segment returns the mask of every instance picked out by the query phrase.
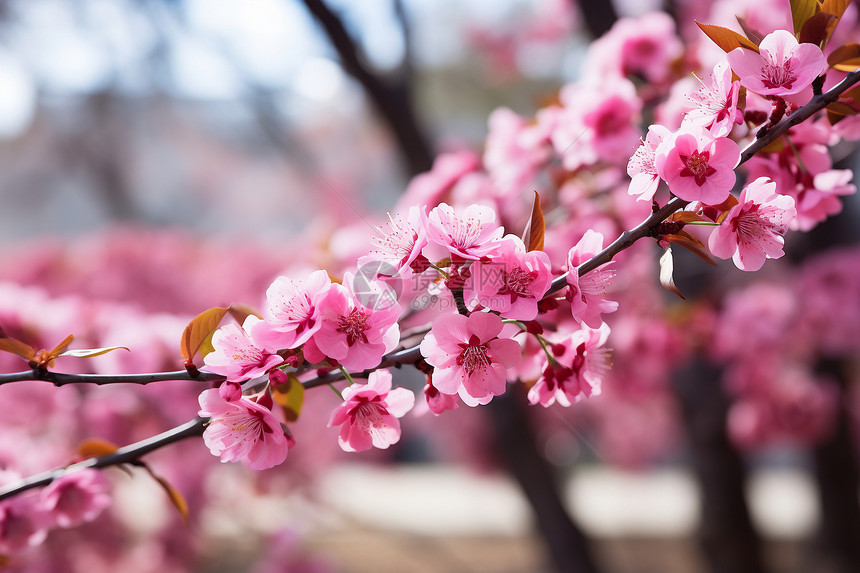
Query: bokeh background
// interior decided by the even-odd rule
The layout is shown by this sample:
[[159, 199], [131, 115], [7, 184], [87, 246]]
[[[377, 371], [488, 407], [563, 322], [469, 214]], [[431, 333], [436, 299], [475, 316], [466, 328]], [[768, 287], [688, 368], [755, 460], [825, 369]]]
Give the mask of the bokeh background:
[[[394, 0], [67, 0], [5, 0], [0, 8], [0, 324], [8, 332], [48, 348], [72, 331], [83, 346], [130, 346], [132, 353], [61, 365], [65, 371], [140, 372], [181, 368], [177, 339], [189, 318], [211, 306], [242, 302], [259, 307], [273, 277], [312, 268], [343, 269], [363, 248], [415, 175], [428, 171], [439, 154], [481, 153], [491, 112], [502, 105], [527, 118], [556, 98], [559, 87], [578, 79], [589, 44], [618, 20], [661, 9], [677, 20], [679, 36], [694, 42], [693, 19], [732, 26], [732, 15], [762, 9], [788, 14], [788, 1]], [[860, 318], [856, 203], [848, 199], [844, 211], [806, 237], [791, 238], [787, 260], [752, 278], [726, 265], [711, 273], [693, 257], [679, 256], [675, 280], [691, 300], [684, 304], [660, 292], [653, 266], [638, 263], [627, 280], [628, 300], [648, 299], [629, 320], [620, 315], [613, 325], [616, 370], [602, 397], [571, 409], [529, 412], [531, 445], [547, 472], [531, 483], [554, 489], [590, 543], [599, 570], [618, 573], [857, 571], [860, 542], [856, 458], [856, 387]], [[460, 408], [442, 423], [428, 415], [405, 421], [404, 441], [389, 452], [344, 456], [324, 423], [336, 398], [313, 392], [296, 432], [299, 444], [282, 468], [258, 474], [219, 463], [195, 440], [151, 456], [151, 464], [188, 498], [193, 516], [186, 527], [145, 474], [113, 472], [115, 504], [96, 524], [57, 533], [9, 566], [18, 571], [495, 572], [570, 570], [548, 556], [546, 522], [510, 468], [532, 464], [529, 452], [498, 445], [502, 429], [487, 413]], [[198, 384], [179, 383], [142, 388], [61, 388], [18, 384], [1, 387], [0, 462], [27, 475], [63, 463], [80, 440], [97, 435], [124, 444], [159, 432], [195, 416]], [[769, 377], [785, 381], [794, 329], [836, 340], [798, 380], [746, 401], [731, 436], [727, 424], [745, 369], [725, 367], [743, 353], [736, 347], [767, 347]], [[817, 300], [818, 318], [839, 315], [838, 328], [819, 319], [813, 332], [797, 311], [826, 285], [834, 288]], [[708, 336], [725, 341], [715, 358], [690, 351], [689, 339]], [[762, 403], [774, 404], [780, 420], [750, 429]], [[839, 168], [855, 168], [857, 157], [849, 145], [834, 151]], [[734, 296], [739, 317], [721, 313], [724, 296]], [[22, 368], [13, 357], [2, 356], [4, 373]], [[404, 373], [403, 383], [420, 389], [420, 375]], [[827, 377], [826, 389], [806, 382]], [[856, 24], [856, 3], [845, 18]]]

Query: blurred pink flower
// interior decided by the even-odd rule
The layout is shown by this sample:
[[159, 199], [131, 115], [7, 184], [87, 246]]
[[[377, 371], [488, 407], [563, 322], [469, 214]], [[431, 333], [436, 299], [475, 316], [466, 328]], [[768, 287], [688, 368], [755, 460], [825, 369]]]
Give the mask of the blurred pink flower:
[[745, 48], [737, 48], [728, 53], [727, 57], [733, 71], [739, 76], [742, 85], [761, 95], [785, 96], [796, 93], [809, 86], [814, 79], [826, 70], [827, 64], [824, 54], [817, 45], [806, 43], [799, 44], [793, 34], [786, 30], [776, 30], [763, 38], [759, 45], [759, 53]]
[[610, 268], [612, 262], [602, 265], [580, 277], [577, 271], [577, 267], [590, 259], [603, 250], [604, 236], [600, 233], [589, 229], [576, 245], [569, 250], [568, 257], [568, 268], [567, 281], [570, 289], [569, 298], [571, 302], [571, 311], [574, 319], [592, 328], [599, 328], [603, 322], [601, 314], [615, 312], [618, 307], [618, 302], [605, 299], [606, 292], [611, 286], [611, 281], [616, 272]]
[[250, 330], [253, 340], [270, 352], [276, 352], [280, 350], [297, 348], [306, 342], [320, 327], [320, 323], [316, 307], [316, 299], [325, 294], [331, 285], [331, 280], [325, 270], [313, 271], [304, 281], [293, 280], [284, 276], [278, 277], [266, 290], [266, 305], [264, 313], [265, 321], [254, 321]]
[[468, 308], [472, 310], [479, 306], [498, 311], [503, 317], [518, 320], [533, 320], [538, 314], [537, 303], [548, 289], [552, 279], [551, 266], [547, 254], [537, 250], [527, 252], [524, 243], [515, 235], [508, 235], [499, 241], [497, 250], [490, 261], [475, 261], [469, 268], [469, 277], [464, 284], [464, 298]]
[[493, 396], [501, 395], [506, 389], [506, 370], [516, 366], [522, 358], [518, 342], [508, 338], [497, 338], [503, 327], [502, 319], [493, 313], [475, 312], [467, 317], [457, 314], [448, 314], [438, 317], [421, 344], [421, 353], [429, 364], [434, 367], [433, 384], [442, 394], [459, 395], [463, 402], [470, 406], [489, 403]]
[[248, 315], [242, 327], [232, 323], [223, 326], [216, 330], [212, 338], [212, 344], [214, 351], [207, 354], [203, 359], [207, 370], [225, 376], [228, 380], [239, 382], [260, 376], [270, 369], [283, 362], [283, 358], [266, 350], [255, 342], [249, 333], [262, 320], [253, 315]]
[[345, 389], [343, 393], [344, 401], [331, 415], [328, 427], [341, 426], [338, 438], [338, 442], [342, 449], [348, 452], [362, 451], [372, 448], [386, 449], [391, 445], [399, 441], [401, 434], [399, 419], [413, 408], [415, 398], [412, 392], [404, 388], [392, 389], [392, 375], [387, 369], [373, 371], [369, 376], [367, 384], [354, 384]]
[[784, 235], [796, 214], [794, 199], [789, 196], [776, 194], [776, 183], [766, 178], [758, 178], [743, 189], [740, 195], [738, 204], [731, 209], [719, 227], [715, 228], [709, 238], [708, 243], [711, 253], [723, 259], [731, 257], [737, 267], [742, 270], [753, 271], [760, 269], [766, 258], [776, 259], [783, 256]]
[[461, 259], [476, 260], [493, 252], [504, 231], [500, 226], [494, 224], [497, 216], [492, 208], [476, 205], [467, 206], [459, 215], [449, 204], [443, 203], [431, 210], [424, 220], [428, 239], [432, 242], [448, 249], [452, 257], [460, 257]]
[[50, 518], [60, 527], [73, 527], [95, 519], [111, 502], [111, 498], [108, 492], [109, 483], [102, 472], [91, 468], [87, 468], [66, 473], [54, 481], [41, 492], [43, 507], [50, 514]]
[[[0, 501], [0, 554], [8, 555], [39, 544], [43, 542], [47, 534], [47, 522], [45, 512], [42, 506], [40, 496], [31, 491], [24, 494]], [[17, 472], [10, 470], [0, 470], [0, 484], [4, 485], [21, 478]]]
[[700, 201], [709, 205], [719, 204], [727, 198], [736, 180], [734, 169], [740, 158], [740, 151], [736, 142], [724, 137], [715, 137], [702, 127], [692, 126], [682, 128], [671, 137], [665, 138], [656, 150], [655, 165], [658, 173], [667, 183], [671, 192], [680, 198], [689, 201]]
[[199, 399], [200, 410], [198, 416], [211, 418], [203, 434], [203, 441], [212, 454], [220, 457], [222, 463], [238, 461], [253, 470], [267, 469], [280, 464], [286, 459], [289, 449], [293, 444], [292, 438], [287, 435], [269, 407], [258, 402], [271, 402], [271, 397], [264, 393], [257, 401], [244, 396], [237, 401], [227, 402], [219, 394], [218, 389], [209, 389], [200, 394]]
[[611, 330], [604, 322], [597, 330], [584, 326], [562, 342], [552, 345], [554, 361], [549, 361], [538, 381], [529, 389], [528, 398], [531, 404], [541, 403], [546, 408], [556, 402], [565, 407], [593, 395], [599, 395], [601, 391], [601, 383], [609, 368], [609, 352], [603, 347]]
[[432, 374], [425, 385], [424, 390], [425, 400], [430, 411], [435, 415], [439, 415], [448, 410], [458, 409], [459, 405], [456, 396], [442, 393], [432, 384]]

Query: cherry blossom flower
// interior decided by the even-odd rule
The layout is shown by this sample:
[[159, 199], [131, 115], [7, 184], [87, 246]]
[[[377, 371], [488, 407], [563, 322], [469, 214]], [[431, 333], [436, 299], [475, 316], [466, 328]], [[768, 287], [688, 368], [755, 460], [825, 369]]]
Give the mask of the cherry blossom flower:
[[671, 137], [665, 138], [655, 151], [655, 166], [660, 177], [666, 181], [672, 193], [682, 199], [689, 201], [700, 201], [709, 205], [719, 204], [727, 198], [736, 180], [734, 169], [740, 158], [740, 151], [736, 142], [724, 137], [714, 137], [709, 131], [697, 126], [683, 127]]
[[404, 388], [392, 389], [392, 375], [387, 369], [373, 371], [369, 376], [367, 384], [354, 384], [344, 390], [343, 395], [344, 402], [332, 413], [328, 427], [341, 426], [337, 442], [343, 450], [349, 452], [363, 451], [372, 448], [386, 449], [391, 445], [399, 441], [401, 434], [399, 418], [403, 417], [413, 407], [415, 398], [412, 392]]
[[742, 85], [761, 95], [785, 96], [797, 93], [810, 85], [814, 79], [826, 70], [827, 64], [824, 54], [818, 46], [810, 43], [799, 44], [793, 34], [785, 30], [776, 30], [763, 38], [759, 45], [759, 52], [744, 48], [737, 48], [728, 53], [727, 57], [732, 69], [739, 76]]
[[642, 103], [632, 82], [624, 78], [610, 76], [585, 83], [570, 84], [561, 89], [560, 98], [563, 107], [552, 113], [542, 115], [541, 121], [549, 121], [553, 124], [551, 139], [554, 149], [562, 158], [563, 167], [571, 171], [587, 165], [593, 165], [599, 161], [618, 162], [628, 159], [640, 137], [639, 122]]
[[[399, 341], [399, 327], [397, 320], [400, 314], [400, 307], [394, 300], [382, 305], [364, 304], [352, 289], [354, 282], [352, 273], [345, 273], [343, 285], [333, 284], [323, 297], [318, 299], [317, 305], [321, 322], [320, 328], [304, 347], [304, 355], [310, 362], [317, 363], [329, 358], [336, 360], [340, 365], [350, 370], [364, 370], [377, 366], [385, 353], [392, 351]], [[379, 302], [376, 298], [368, 303]]]
[[732, 258], [736, 266], [741, 270], [754, 271], [760, 269], [766, 258], [779, 258], [783, 256], [783, 236], [796, 215], [794, 198], [776, 193], [776, 184], [768, 179], [760, 178], [752, 182], [741, 191], [738, 204], [731, 209], [720, 226], [714, 229], [709, 239], [709, 248], [714, 255], [721, 258]]
[[435, 415], [440, 415], [444, 412], [450, 410], [457, 409], [459, 406], [456, 396], [442, 393], [433, 385], [431, 374], [424, 388], [425, 400], [430, 411]]
[[627, 167], [627, 172], [631, 179], [628, 189], [628, 194], [635, 197], [639, 200], [651, 201], [657, 191], [660, 179], [655, 164], [655, 153], [657, 148], [664, 139], [672, 135], [667, 128], [657, 124], [649, 126], [645, 141], [641, 143], [629, 161]]
[[372, 261], [378, 261], [390, 267], [390, 272], [385, 272], [380, 268], [379, 274], [408, 276], [412, 273], [414, 264], [419, 264], [418, 273], [426, 269], [426, 261], [421, 254], [422, 249], [428, 244], [424, 227], [421, 222], [421, 212], [417, 206], [411, 206], [405, 220], [399, 216], [392, 217], [388, 212], [389, 223], [387, 231], [380, 226], [376, 226], [379, 236], [371, 238], [371, 242], [377, 247], [370, 255], [360, 258], [358, 262], [359, 266], [365, 265]]
[[276, 352], [280, 350], [297, 348], [306, 342], [320, 327], [315, 300], [325, 294], [331, 285], [331, 281], [325, 270], [313, 271], [304, 281], [298, 281], [282, 276], [277, 278], [266, 291], [266, 305], [264, 313], [265, 321], [254, 322], [250, 332], [255, 342], [271, 352]]
[[[8, 555], [42, 543], [47, 535], [47, 521], [45, 512], [42, 506], [40, 496], [28, 492], [24, 494], [0, 501], [0, 554]], [[4, 485], [17, 480], [22, 477], [14, 470], [0, 470], [0, 484]]]
[[459, 215], [454, 209], [446, 203], [442, 203], [430, 211], [424, 219], [428, 240], [447, 248], [451, 255], [470, 260], [477, 260], [493, 252], [504, 232], [501, 226], [495, 225], [496, 215], [494, 210], [488, 207], [476, 205], [470, 205]]
[[266, 350], [253, 339], [249, 333], [262, 320], [251, 314], [246, 319], [242, 327], [232, 323], [225, 325], [214, 332], [212, 339], [212, 344], [214, 351], [207, 354], [204, 358], [204, 363], [209, 371], [225, 376], [230, 381], [239, 382], [260, 376], [270, 369], [282, 363], [283, 358]]
[[258, 470], [267, 469], [280, 464], [286, 459], [289, 450], [294, 444], [292, 437], [287, 434], [271, 411], [272, 399], [267, 393], [262, 395], [256, 400], [243, 396], [239, 400], [230, 402], [224, 400], [216, 389], [209, 389], [200, 394], [198, 401], [200, 406], [199, 416], [211, 418], [203, 434], [203, 441], [212, 454], [220, 457], [222, 463], [238, 461], [251, 469]]
[[538, 171], [551, 157], [551, 148], [549, 142], [549, 132], [540, 125], [533, 125], [508, 108], [502, 107], [493, 111], [488, 118], [489, 126], [483, 158], [483, 163], [494, 185], [502, 195], [513, 193], [518, 194], [534, 180]]
[[577, 271], [577, 267], [603, 250], [604, 236], [600, 233], [589, 229], [575, 246], [568, 252], [568, 269], [567, 280], [570, 291], [571, 311], [575, 319], [592, 328], [598, 328], [603, 322], [601, 314], [615, 312], [618, 307], [618, 302], [605, 299], [606, 292], [611, 285], [611, 281], [616, 272], [610, 268], [612, 262], [604, 264], [580, 277]]
[[59, 527], [73, 527], [95, 519], [111, 502], [111, 498], [108, 493], [109, 483], [101, 471], [89, 468], [85, 468], [81, 470], [65, 473], [45, 488], [41, 493], [43, 507], [50, 513], [50, 517]]
[[434, 367], [433, 384], [442, 394], [459, 395], [463, 402], [470, 406], [489, 403], [493, 396], [501, 395], [506, 389], [506, 370], [516, 366], [522, 358], [518, 342], [508, 338], [498, 338], [503, 326], [501, 318], [493, 313], [475, 312], [467, 317], [457, 314], [447, 314], [439, 317], [433, 324], [431, 330], [422, 341], [420, 349], [427, 362]]
[[699, 90], [689, 95], [688, 99], [696, 107], [685, 114], [682, 124], [696, 125], [708, 129], [716, 137], [728, 136], [734, 125], [743, 123], [743, 113], [738, 107], [738, 100], [740, 88], [740, 82], [732, 80], [732, 71], [727, 61], [720, 61], [714, 68], [710, 78], [709, 84], [703, 84]]
[[554, 357], [554, 361], [549, 361], [541, 376], [529, 391], [528, 398], [531, 404], [541, 403], [545, 408], [556, 402], [566, 407], [585, 398], [601, 394], [601, 383], [609, 368], [609, 352], [603, 347], [610, 332], [609, 326], [603, 323], [596, 330], [585, 326], [575, 332], [565, 341], [552, 345]]
[[469, 276], [464, 286], [464, 299], [469, 309], [473, 311], [478, 305], [500, 312], [503, 317], [519, 320], [532, 320], [538, 315], [537, 303], [548, 289], [552, 280], [551, 265], [547, 254], [537, 250], [528, 252], [522, 241], [517, 236], [509, 235], [499, 242], [499, 246], [491, 261], [476, 261], [469, 268]]

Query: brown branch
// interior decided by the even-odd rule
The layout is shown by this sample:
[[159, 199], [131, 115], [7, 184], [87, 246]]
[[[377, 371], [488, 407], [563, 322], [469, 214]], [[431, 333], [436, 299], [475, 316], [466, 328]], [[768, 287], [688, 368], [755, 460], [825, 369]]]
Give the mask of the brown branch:
[[0, 385], [14, 382], [27, 381], [45, 381], [57, 386], [80, 383], [89, 383], [99, 385], [103, 385], [125, 383], [143, 385], [155, 382], [166, 381], [192, 380], [201, 382], [222, 381], [226, 378], [220, 375], [208, 372], [200, 372], [194, 376], [185, 370], [169, 372], [134, 374], [108, 375], [92, 374], [71, 374], [56, 372], [40, 369], [33, 369], [26, 371], [15, 373], [0, 374]]
[[198, 417], [177, 427], [141, 441], [120, 448], [113, 454], [88, 459], [63, 468], [34, 475], [7, 485], [0, 489], [0, 500], [16, 495], [33, 488], [46, 486], [66, 473], [87, 468], [101, 468], [135, 462], [145, 455], [157, 449], [190, 437], [202, 435], [208, 419]]

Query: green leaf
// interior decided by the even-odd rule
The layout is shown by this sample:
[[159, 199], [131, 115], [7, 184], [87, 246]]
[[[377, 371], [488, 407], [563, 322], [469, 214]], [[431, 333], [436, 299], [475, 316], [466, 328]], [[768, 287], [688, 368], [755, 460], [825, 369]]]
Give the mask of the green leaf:
[[180, 342], [180, 352], [187, 365], [193, 363], [193, 359], [198, 352], [203, 356], [214, 350], [211, 345], [211, 338], [223, 318], [229, 309], [222, 307], [213, 307], [201, 313], [191, 320], [184, 330]]
[[122, 349], [130, 352], [129, 348], [122, 346], [113, 346], [111, 347], [107, 347], [91, 349], [82, 349], [68, 350], [58, 355], [58, 357], [63, 356], [68, 356], [80, 358], [88, 358], [102, 355], [115, 350]]
[[792, 17], [794, 34], [799, 38], [804, 24], [811, 18], [821, 10], [821, 6], [817, 0], [790, 0], [790, 5]]
[[304, 399], [305, 389], [294, 373], [289, 373], [287, 383], [272, 387], [273, 391], [273, 398], [283, 409], [287, 422], [295, 422], [300, 415]]
[[724, 51], [728, 53], [737, 48], [741, 47], [752, 50], [758, 53], [759, 49], [756, 44], [744, 36], [730, 29], [718, 26], [700, 23], [696, 21], [697, 26], [713, 41]]
[[673, 278], [673, 261], [671, 247], [666, 247], [664, 254], [659, 258], [660, 274], [659, 279], [662, 286], [666, 289], [685, 300], [685, 298], [681, 293], [675, 284]]

